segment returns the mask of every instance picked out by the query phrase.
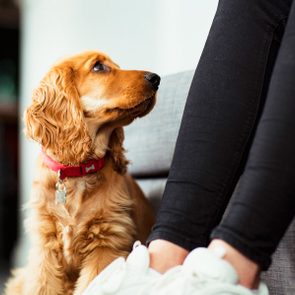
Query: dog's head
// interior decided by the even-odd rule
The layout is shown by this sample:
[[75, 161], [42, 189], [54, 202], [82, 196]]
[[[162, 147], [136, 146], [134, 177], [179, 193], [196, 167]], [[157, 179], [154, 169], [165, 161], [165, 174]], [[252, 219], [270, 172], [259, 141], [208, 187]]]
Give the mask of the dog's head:
[[26, 135], [41, 144], [43, 149], [59, 161], [66, 164], [77, 164], [85, 161], [91, 157], [102, 157], [108, 148], [110, 149], [113, 157], [118, 166], [123, 165], [125, 160], [123, 154], [122, 142], [124, 137], [122, 126], [129, 124], [137, 117], [145, 116], [154, 106], [156, 93], [161, 79], [155, 74], [143, 71], [121, 70], [107, 55], [97, 52], [87, 52], [65, 60], [53, 67], [42, 80], [38, 88], [34, 91], [32, 104], [25, 112]]

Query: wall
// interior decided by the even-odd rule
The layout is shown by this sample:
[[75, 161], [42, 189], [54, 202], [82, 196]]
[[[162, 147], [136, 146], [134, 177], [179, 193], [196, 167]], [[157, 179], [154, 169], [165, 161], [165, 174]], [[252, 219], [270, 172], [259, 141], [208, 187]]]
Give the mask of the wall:
[[[61, 58], [84, 50], [97, 49], [107, 52], [112, 58], [124, 68], [134, 68], [152, 70], [162, 75], [184, 70], [195, 68], [203, 47], [217, 4], [217, 0], [198, 1], [194, 0], [106, 0], [23, 0], [22, 5], [23, 18], [22, 37], [22, 52], [21, 95], [20, 114], [30, 102], [32, 90], [37, 84], [52, 63]], [[34, 161], [40, 149], [37, 145], [25, 139], [21, 136], [21, 185], [20, 189], [23, 204], [28, 198], [34, 173]], [[16, 258], [17, 264], [22, 264], [26, 255], [28, 246], [27, 239], [22, 235]]]

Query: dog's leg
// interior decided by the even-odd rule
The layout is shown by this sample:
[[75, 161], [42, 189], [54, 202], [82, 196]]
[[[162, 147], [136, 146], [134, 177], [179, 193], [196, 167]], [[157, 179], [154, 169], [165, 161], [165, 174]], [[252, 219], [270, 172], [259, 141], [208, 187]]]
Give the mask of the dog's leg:
[[83, 268], [81, 269], [79, 278], [77, 282], [75, 290], [74, 295], [81, 295], [90, 283], [103, 269], [115, 259], [120, 256], [126, 257], [128, 254], [128, 252], [116, 253], [112, 250], [107, 248], [98, 248], [86, 257], [83, 263]]
[[[22, 270], [23, 287], [21, 295], [64, 295], [64, 276], [61, 270], [63, 269], [60, 262], [59, 263], [58, 254], [54, 251], [49, 250], [51, 249], [43, 249], [42, 251], [32, 250], [29, 259], [29, 263], [27, 267]], [[15, 295], [19, 293], [7, 293], [7, 295]]]
[[62, 283], [60, 279], [53, 277], [53, 272], [50, 277], [47, 272], [51, 270], [47, 269], [45, 272], [43, 267], [39, 269], [34, 270], [25, 268], [18, 270], [14, 277], [13, 277], [7, 282], [5, 291], [3, 295], [33, 295], [31, 294], [40, 295], [64, 295]]

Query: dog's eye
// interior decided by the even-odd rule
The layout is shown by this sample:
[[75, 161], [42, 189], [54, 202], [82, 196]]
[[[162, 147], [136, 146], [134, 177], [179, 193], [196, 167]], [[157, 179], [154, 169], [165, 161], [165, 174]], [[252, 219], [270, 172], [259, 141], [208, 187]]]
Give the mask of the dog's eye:
[[96, 62], [93, 67], [93, 71], [96, 72], [106, 71], [107, 69], [107, 67], [103, 64], [99, 62]]

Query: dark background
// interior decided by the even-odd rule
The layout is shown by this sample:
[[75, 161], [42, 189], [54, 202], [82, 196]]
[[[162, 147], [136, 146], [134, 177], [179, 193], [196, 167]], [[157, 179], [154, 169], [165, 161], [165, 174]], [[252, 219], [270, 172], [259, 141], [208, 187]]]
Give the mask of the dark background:
[[9, 267], [17, 238], [18, 226], [18, 189], [19, 185], [18, 180], [18, 107], [19, 85], [19, 39], [20, 33], [19, 28], [20, 20], [18, 7], [14, 2], [6, 0], [7, 1], [0, 0], [0, 285], [0, 293], [3, 286], [3, 281]]

